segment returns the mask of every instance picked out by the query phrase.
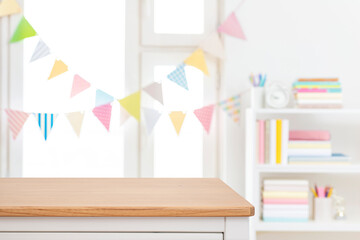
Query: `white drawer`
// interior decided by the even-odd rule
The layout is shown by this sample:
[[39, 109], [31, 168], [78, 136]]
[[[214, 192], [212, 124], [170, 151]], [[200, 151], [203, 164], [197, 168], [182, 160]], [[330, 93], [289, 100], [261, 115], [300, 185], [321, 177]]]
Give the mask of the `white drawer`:
[[0, 239], [3, 240], [223, 240], [223, 233], [0, 233]]

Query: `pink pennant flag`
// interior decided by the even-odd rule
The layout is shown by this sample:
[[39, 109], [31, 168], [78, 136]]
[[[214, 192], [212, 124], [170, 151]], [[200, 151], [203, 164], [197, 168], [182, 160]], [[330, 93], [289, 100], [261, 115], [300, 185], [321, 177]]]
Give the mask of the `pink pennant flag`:
[[212, 104], [199, 109], [196, 109], [194, 112], [195, 115], [199, 120], [203, 126], [207, 133], [209, 133], [211, 125], [212, 118], [214, 109], [214, 105]]
[[76, 73], [74, 76], [72, 88], [71, 92], [71, 96], [69, 97], [72, 97], [78, 94], [86, 89], [90, 87], [90, 83], [85, 80], [78, 75]]
[[235, 12], [232, 12], [224, 22], [219, 26], [218, 31], [240, 39], [246, 40], [246, 37], [240, 24], [235, 14]]
[[8, 117], [8, 121], [9, 127], [13, 135], [13, 136], [14, 141], [17, 137], [27, 119], [30, 114], [21, 111], [17, 111], [9, 109], [5, 109], [5, 111]]
[[95, 115], [108, 131], [109, 131], [111, 116], [112, 107], [110, 103], [108, 104], [107, 104], [95, 107], [93, 110], [94, 115]]

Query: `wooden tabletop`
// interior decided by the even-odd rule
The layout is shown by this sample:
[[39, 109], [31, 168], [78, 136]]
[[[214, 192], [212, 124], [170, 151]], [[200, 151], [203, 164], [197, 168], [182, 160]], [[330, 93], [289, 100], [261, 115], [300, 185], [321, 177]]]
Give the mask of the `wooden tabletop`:
[[176, 179], [112, 178], [0, 178], [0, 216], [19, 216], [70, 217], [92, 216], [97, 217], [115, 216], [122, 217], [216, 217], [237, 216], [246, 217], [254, 215], [254, 207], [219, 179]]

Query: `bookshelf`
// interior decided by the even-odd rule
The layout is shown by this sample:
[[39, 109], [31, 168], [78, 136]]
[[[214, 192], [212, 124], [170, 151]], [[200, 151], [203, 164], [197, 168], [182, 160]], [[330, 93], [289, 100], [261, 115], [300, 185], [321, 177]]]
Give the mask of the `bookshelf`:
[[[245, 115], [245, 138], [246, 146], [245, 161], [246, 182], [245, 180], [246, 192], [245, 190], [246, 198], [254, 204], [256, 213], [250, 224], [250, 239], [256, 240], [260, 233], [287, 233], [289, 237], [293, 234], [304, 234], [304, 239], [309, 232], [316, 232], [320, 234], [334, 234], [346, 232], [360, 234], [360, 191], [355, 191], [350, 186], [357, 187], [353, 184], [360, 182], [360, 133], [360, 109], [298, 109], [294, 108], [276, 109], [257, 109], [253, 107], [255, 102], [254, 90], [249, 92], [249, 100]], [[343, 221], [333, 221], [328, 223], [311, 221], [304, 223], [291, 223], [261, 222], [261, 191], [263, 179], [270, 179], [268, 178], [285, 179], [305, 179], [309, 180], [311, 185], [315, 183], [324, 185], [328, 184], [333, 186], [338, 190], [338, 194], [344, 197], [346, 209], [347, 219]], [[290, 125], [290, 129], [329, 130], [332, 136], [332, 143], [334, 152], [341, 152], [353, 157], [350, 165], [261, 165], [257, 163], [256, 154], [256, 120], [261, 119], [273, 119], [280, 118], [289, 119]]]

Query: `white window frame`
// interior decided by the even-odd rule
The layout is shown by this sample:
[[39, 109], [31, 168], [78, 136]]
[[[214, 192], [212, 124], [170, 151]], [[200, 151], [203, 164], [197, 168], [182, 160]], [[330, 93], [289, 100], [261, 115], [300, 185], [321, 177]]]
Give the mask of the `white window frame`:
[[[8, 43], [10, 38], [21, 18], [23, 14], [17, 14], [9, 17], [0, 18], [0, 70], [0, 108], [0, 177], [22, 177], [23, 147], [22, 130], [15, 141], [12, 138], [8, 126], [6, 113], [2, 110], [6, 108], [18, 109], [19, 110], [23, 109], [23, 42], [12, 44]], [[131, 14], [126, 14], [126, 34], [125, 45], [126, 43], [125, 53], [126, 57], [125, 62], [125, 82], [124, 97], [140, 89], [139, 70], [139, 56], [138, 51], [139, 27], [134, 27], [139, 25], [139, 1], [130, 0], [126, 0], [126, 12]], [[139, 124], [131, 119], [125, 123], [124, 130], [124, 149], [128, 149], [124, 153], [124, 177], [139, 177]], [[24, 8], [24, 0], [17, 0], [20, 6]]]
[[[198, 47], [202, 40], [217, 29], [219, 11], [217, 6], [221, 4], [216, 0], [204, 0], [205, 7], [204, 34], [194, 35], [196, 34], [158, 34], [154, 33], [153, 8], [154, 4], [154, 0], [142, 1], [141, 12], [141, 21], [142, 25], [141, 32], [141, 78], [142, 87], [156, 81], [154, 78], [154, 66], [159, 65], [177, 65], [184, 61]], [[212, 122], [212, 129], [208, 135], [204, 130], [203, 147], [203, 177], [222, 177], [222, 163], [220, 162], [219, 135], [219, 107], [215, 106]], [[220, 75], [219, 71], [221, 63], [219, 59], [210, 56], [205, 54], [209, 72], [209, 77], [205, 76], [204, 83], [204, 106], [211, 104], [215, 104], [219, 101], [220, 91]], [[154, 134], [148, 135], [144, 124], [141, 124], [140, 139], [140, 177], [154, 177]]]
[[186, 46], [195, 46], [199, 44], [203, 39], [217, 29], [218, 20], [217, 15], [218, 15], [216, 10], [218, 5], [218, 0], [204, 0], [204, 34], [156, 34], [154, 31], [154, 0], [147, 0], [142, 2], [142, 6], [141, 11], [142, 18], [141, 22], [142, 26], [141, 33], [142, 33], [142, 37], [141, 41], [143, 46], [179, 46], [177, 45]]

